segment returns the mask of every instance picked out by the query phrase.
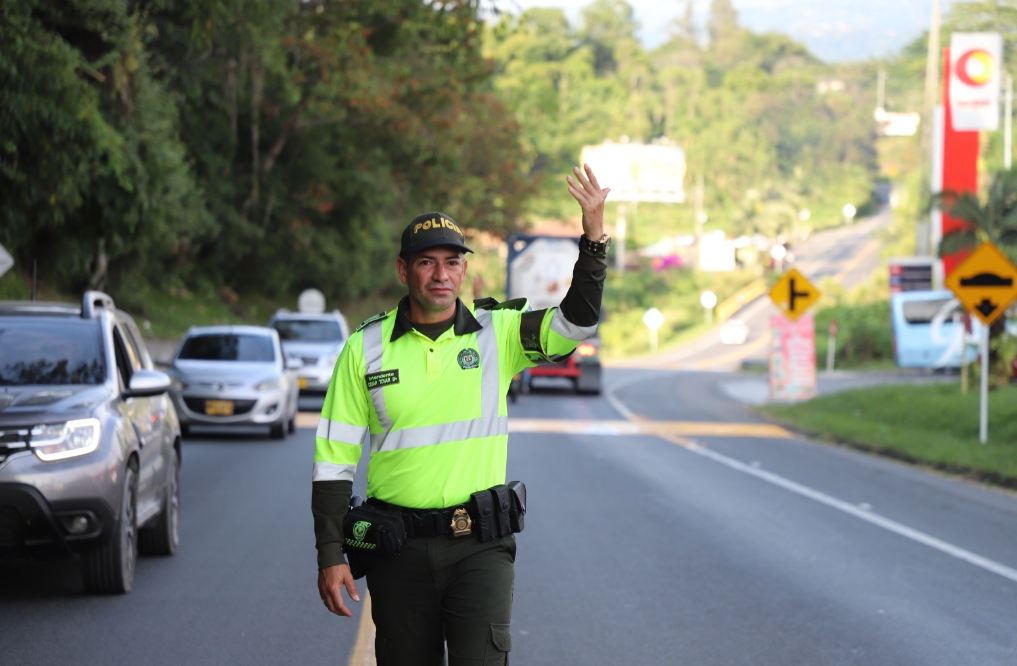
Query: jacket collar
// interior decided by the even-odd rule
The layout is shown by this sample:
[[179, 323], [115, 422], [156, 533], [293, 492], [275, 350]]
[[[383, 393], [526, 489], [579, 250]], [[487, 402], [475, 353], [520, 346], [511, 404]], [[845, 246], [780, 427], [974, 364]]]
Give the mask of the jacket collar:
[[[461, 300], [457, 298], [453, 326], [454, 335], [461, 336], [480, 331], [483, 327]], [[408, 319], [407, 315], [409, 308], [409, 296], [404, 296], [399, 303], [396, 310], [396, 319], [393, 326], [390, 342], [394, 342], [405, 334], [414, 329], [413, 323]]]

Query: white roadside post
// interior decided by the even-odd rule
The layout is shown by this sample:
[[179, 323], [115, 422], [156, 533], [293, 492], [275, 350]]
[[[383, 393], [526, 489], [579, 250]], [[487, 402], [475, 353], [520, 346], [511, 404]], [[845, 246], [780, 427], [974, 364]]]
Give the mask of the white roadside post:
[[713, 323], [713, 309], [717, 306], [718, 298], [714, 292], [708, 290], [701, 293], [700, 302], [705, 311], [705, 320], [708, 326]]
[[836, 320], [831, 320], [828, 331], [828, 340], [826, 366], [826, 371], [829, 373], [833, 372], [835, 363], [836, 346], [836, 342], [838, 330], [838, 326]]
[[14, 264], [14, 261], [12, 257], [1, 244], [0, 247], [0, 276], [7, 272]]
[[642, 319], [645, 326], [649, 329], [650, 337], [650, 345], [651, 351], [656, 351], [658, 346], [658, 330], [663, 325], [665, 318], [661, 311], [656, 308], [649, 308], [644, 314]]
[[787, 255], [787, 248], [783, 245], [778, 244], [771, 247], [770, 254], [775, 263], [775, 267], [778, 274], [783, 273], [783, 262]]
[[857, 210], [855, 206], [849, 203], [844, 205], [842, 209], [842, 213], [845, 219], [846, 224], [851, 225], [857, 212]]

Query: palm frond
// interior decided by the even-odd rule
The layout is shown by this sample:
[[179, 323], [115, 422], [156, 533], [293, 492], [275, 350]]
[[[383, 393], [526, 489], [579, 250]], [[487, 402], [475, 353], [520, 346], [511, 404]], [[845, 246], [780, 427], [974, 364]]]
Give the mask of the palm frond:
[[939, 244], [939, 254], [941, 257], [951, 255], [960, 252], [967, 252], [972, 251], [979, 241], [979, 235], [976, 231], [969, 229], [960, 229], [948, 233], [944, 235]]

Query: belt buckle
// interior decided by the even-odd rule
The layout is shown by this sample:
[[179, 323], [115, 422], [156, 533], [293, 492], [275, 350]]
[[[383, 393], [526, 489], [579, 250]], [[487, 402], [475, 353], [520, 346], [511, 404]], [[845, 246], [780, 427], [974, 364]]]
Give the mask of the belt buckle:
[[472, 534], [472, 520], [467, 510], [463, 507], [459, 507], [454, 510], [450, 525], [452, 532], [451, 536], [454, 538], [468, 536]]

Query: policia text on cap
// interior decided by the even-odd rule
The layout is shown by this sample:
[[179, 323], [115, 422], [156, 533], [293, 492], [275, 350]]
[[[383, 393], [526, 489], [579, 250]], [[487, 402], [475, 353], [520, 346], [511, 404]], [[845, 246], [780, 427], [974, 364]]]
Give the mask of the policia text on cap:
[[[313, 470], [312, 503], [319, 570], [319, 593], [327, 608], [338, 615], [352, 616], [341, 595], [343, 587], [355, 602], [360, 598], [344, 553], [356, 554], [356, 566], [366, 574], [372, 597], [378, 666], [439, 666], [447, 649], [449, 666], [508, 663], [516, 542], [511, 532], [521, 529], [513, 515], [512, 529], [486, 529], [482, 499], [504, 497], [508, 433], [506, 394], [512, 376], [528, 366], [562, 360], [597, 330], [609, 239], [603, 232], [604, 203], [610, 189], [602, 189], [588, 166], [568, 177], [569, 191], [582, 207], [583, 236], [571, 286], [559, 307], [531, 312], [524, 303], [484, 304], [471, 310], [458, 297], [467, 269], [465, 237], [454, 219], [440, 213], [421, 214], [405, 229], [396, 268], [409, 293], [394, 310], [369, 319], [350, 337], [336, 365], [318, 426]], [[389, 512], [408, 538], [398, 544], [399, 555], [366, 549], [373, 520], [358, 518], [344, 540], [343, 527], [349, 508], [355, 471], [364, 441], [369, 441], [367, 505], [353, 511]]]

